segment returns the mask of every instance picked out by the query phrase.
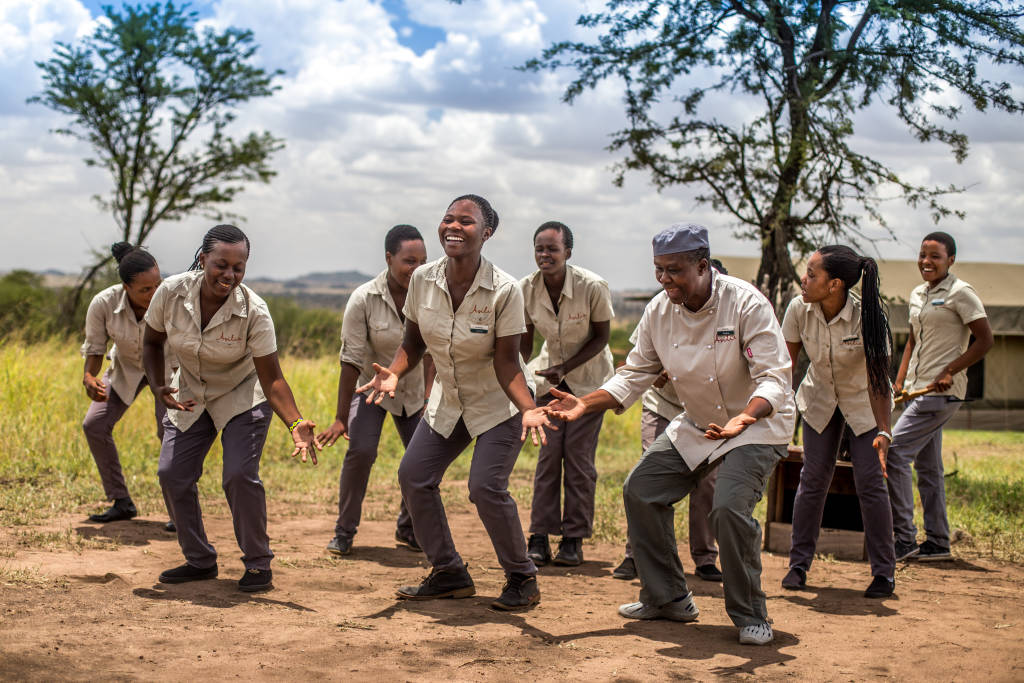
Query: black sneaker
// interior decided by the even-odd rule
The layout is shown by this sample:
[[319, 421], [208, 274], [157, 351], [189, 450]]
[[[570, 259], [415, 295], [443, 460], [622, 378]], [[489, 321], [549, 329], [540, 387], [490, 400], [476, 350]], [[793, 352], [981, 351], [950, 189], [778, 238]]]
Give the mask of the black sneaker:
[[243, 576], [238, 582], [238, 589], [243, 592], [251, 593], [268, 591], [273, 589], [272, 580], [272, 570], [269, 569], [263, 570], [251, 568], [246, 570]]
[[168, 584], [184, 583], [194, 581], [213, 579], [217, 577], [218, 573], [218, 567], [214, 565], [208, 568], [200, 568], [185, 564], [172, 569], [166, 570], [159, 575], [158, 582]]
[[551, 562], [551, 551], [549, 541], [547, 535], [537, 534], [532, 534], [529, 538], [527, 555], [534, 563], [538, 567], [546, 565]]
[[871, 583], [864, 593], [864, 598], [886, 598], [891, 596], [894, 591], [894, 580], [883, 576], [874, 576]]
[[137, 510], [133, 502], [130, 498], [120, 498], [115, 500], [112, 506], [102, 513], [94, 514], [90, 515], [88, 519], [93, 522], [100, 523], [106, 523], [116, 521], [132, 519], [138, 515]]
[[790, 568], [787, 574], [782, 581], [782, 587], [788, 590], [803, 590], [806, 586], [806, 573], [803, 569], [794, 566]]
[[397, 591], [397, 596], [402, 599], [417, 600], [425, 600], [443, 598], [466, 598], [475, 594], [475, 586], [468, 572], [467, 568], [464, 564], [461, 568], [455, 569], [434, 570], [417, 586], [402, 586]]
[[916, 542], [905, 542], [896, 540], [894, 544], [895, 560], [898, 561], [908, 560], [918, 555], [920, 551], [920, 548]]
[[631, 557], [625, 557], [618, 567], [613, 570], [612, 575], [613, 578], [623, 580], [632, 580], [637, 577], [637, 573], [634, 559]]
[[917, 558], [920, 561], [932, 561], [947, 560], [952, 558], [951, 552], [949, 547], [939, 545], [927, 539], [925, 542], [921, 544]]
[[395, 536], [395, 540], [398, 544], [406, 547], [416, 552], [422, 552], [422, 548], [418, 543], [413, 533], [404, 534], [400, 531], [396, 529]]
[[341, 536], [336, 536], [326, 545], [326, 550], [330, 553], [335, 555], [342, 556], [350, 554], [352, 549], [352, 540]]
[[722, 572], [718, 569], [714, 563], [710, 563], [696, 567], [695, 572], [697, 576], [703, 580], [711, 582], [721, 582], [723, 578]]
[[505, 611], [512, 611], [526, 609], [541, 601], [536, 576], [514, 572], [508, 576], [501, 595], [490, 606], [495, 609]]
[[172, 533], [176, 533], [176, 524], [172, 521], [167, 521], [163, 527], [165, 532]]
[[558, 551], [552, 562], [554, 565], [567, 566], [577, 566], [583, 563], [582, 539], [578, 538], [562, 537], [559, 543]]

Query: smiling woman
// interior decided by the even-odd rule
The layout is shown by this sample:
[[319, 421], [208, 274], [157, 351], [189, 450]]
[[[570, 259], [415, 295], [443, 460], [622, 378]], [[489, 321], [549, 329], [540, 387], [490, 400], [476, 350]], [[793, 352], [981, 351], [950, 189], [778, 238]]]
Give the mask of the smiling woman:
[[[238, 588], [248, 593], [272, 589], [265, 495], [258, 467], [273, 411], [289, 426], [295, 448], [292, 455], [311, 456], [315, 465], [314, 422], [302, 418], [278, 360], [274, 326], [265, 303], [242, 282], [250, 252], [249, 238], [235, 226], [218, 225], [207, 232], [190, 271], [167, 279], [156, 292], [146, 316], [144, 359], [147, 377], [157, 402], [167, 408], [158, 472], [163, 492], [177, 527], [178, 540], [187, 564], [162, 572], [159, 582], [180, 583], [217, 577], [216, 552], [205, 536], [196, 486], [204, 460], [218, 432], [222, 433], [223, 459], [223, 487], [231, 509], [236, 536], [246, 569]], [[163, 367], [165, 341], [181, 364], [168, 385]]]

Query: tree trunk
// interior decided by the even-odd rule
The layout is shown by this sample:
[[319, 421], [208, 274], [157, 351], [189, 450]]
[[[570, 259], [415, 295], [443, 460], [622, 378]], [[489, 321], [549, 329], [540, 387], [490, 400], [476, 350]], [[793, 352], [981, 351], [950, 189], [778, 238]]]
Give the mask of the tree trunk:
[[787, 247], [789, 239], [786, 221], [775, 221], [775, 225], [765, 227], [762, 234], [766, 234], [761, 243], [761, 260], [757, 277], [757, 285], [773, 305], [780, 320], [795, 290], [795, 284], [798, 280], [797, 274]]

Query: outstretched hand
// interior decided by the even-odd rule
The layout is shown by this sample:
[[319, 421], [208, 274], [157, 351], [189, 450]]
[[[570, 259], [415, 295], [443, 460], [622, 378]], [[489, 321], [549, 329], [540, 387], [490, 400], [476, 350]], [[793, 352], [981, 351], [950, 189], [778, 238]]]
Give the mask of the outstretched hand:
[[169, 386], [161, 386], [155, 393], [156, 395], [168, 409], [183, 411], [188, 412], [192, 412], [196, 402], [194, 399], [189, 399], [183, 402], [179, 402], [174, 398], [173, 394], [177, 392], [177, 389]]
[[704, 437], [711, 440], [719, 440], [732, 438], [739, 435], [750, 425], [757, 421], [757, 418], [745, 413], [742, 413], [730, 419], [724, 426], [720, 426], [713, 423], [709, 424]]
[[295, 426], [291, 433], [295, 448], [291, 455], [293, 458], [297, 455], [301, 455], [301, 462], [305, 463], [309, 457], [312, 461], [313, 465], [317, 465], [317, 448], [318, 446], [315, 435], [315, 430], [316, 426], [314, 422], [305, 418]]
[[346, 423], [340, 419], [336, 419], [332, 425], [326, 430], [315, 437], [316, 445], [321, 451], [326, 447], [333, 446], [338, 439], [344, 437], [345, 441], [350, 439], [347, 429]]
[[551, 388], [550, 393], [555, 399], [543, 407], [546, 413], [561, 420], [569, 422], [577, 420], [584, 415], [586, 407], [584, 403], [581, 399], [570, 393], [564, 392], [555, 388]]
[[532, 436], [532, 441], [535, 446], [547, 443], [544, 427], [557, 431], [557, 426], [550, 422], [546, 409], [543, 407], [536, 407], [522, 413], [522, 426], [521, 441], [525, 441], [528, 433]]
[[366, 403], [372, 403], [378, 405], [382, 402], [385, 396], [394, 398], [398, 385], [398, 375], [387, 368], [373, 362], [372, 366], [375, 372], [373, 379], [368, 383], [356, 388], [356, 393], [361, 393], [368, 392], [366, 399]]

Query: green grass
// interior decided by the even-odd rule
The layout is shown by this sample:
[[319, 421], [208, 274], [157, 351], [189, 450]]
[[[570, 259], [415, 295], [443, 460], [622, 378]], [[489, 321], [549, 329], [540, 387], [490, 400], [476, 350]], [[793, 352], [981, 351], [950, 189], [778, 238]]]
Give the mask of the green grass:
[[[82, 364], [75, 344], [53, 341], [31, 345], [7, 342], [0, 350], [0, 525], [12, 530], [14, 544], [79, 550], [87, 546], [61, 532], [39, 534], [28, 527], [49, 526], [56, 514], [86, 514], [103, 508], [101, 487], [80, 426], [89, 403], [80, 384]], [[946, 431], [944, 448], [947, 474], [947, 491], [951, 528], [964, 531], [962, 548], [1016, 562], [1024, 557], [1024, 432]], [[343, 443], [323, 452], [318, 468], [291, 460], [288, 431], [275, 418], [264, 453], [261, 470], [273, 516], [322, 516], [330, 521], [336, 513], [337, 480], [344, 451]], [[595, 539], [617, 543], [625, 542], [625, 522], [621, 502], [621, 484], [640, 455], [638, 404], [622, 415], [606, 414], [597, 456], [599, 476], [596, 498]], [[163, 506], [156, 474], [159, 445], [156, 438], [151, 394], [144, 390], [115, 431], [128, 486], [143, 515], [161, 519]], [[338, 365], [333, 353], [317, 358], [285, 357], [282, 362], [302, 412], [325, 427], [334, 414]], [[365, 519], [392, 519], [400, 502], [395, 476], [403, 448], [389, 420], [383, 434], [379, 456], [371, 476], [364, 512]], [[205, 473], [199, 484], [205, 511], [226, 515], [228, 511], [220, 486], [221, 454], [218, 442], [206, 460]], [[513, 472], [511, 488], [519, 505], [530, 505], [537, 448], [528, 443], [523, 450]], [[464, 483], [444, 488], [445, 503], [452, 510], [471, 510]], [[468, 476], [470, 453], [454, 461], [446, 480], [459, 482]], [[684, 503], [676, 516], [677, 534], [682, 548], [687, 534], [687, 507]], [[756, 508], [759, 519], [764, 520], [764, 501]]]

